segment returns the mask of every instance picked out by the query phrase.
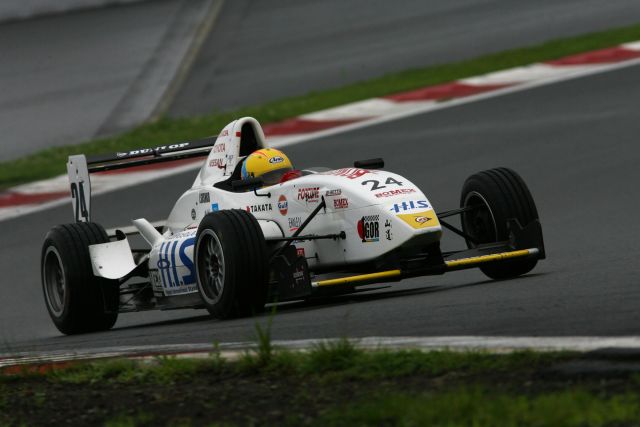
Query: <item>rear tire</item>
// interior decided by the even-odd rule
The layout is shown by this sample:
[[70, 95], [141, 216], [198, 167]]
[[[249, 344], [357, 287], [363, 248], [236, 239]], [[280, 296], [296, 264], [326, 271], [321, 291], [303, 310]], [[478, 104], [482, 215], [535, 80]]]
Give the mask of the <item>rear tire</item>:
[[110, 329], [115, 323], [118, 317], [119, 287], [118, 282], [94, 276], [91, 264], [89, 250], [90, 245], [109, 242], [108, 237], [103, 227], [94, 223], [75, 223], [71, 224], [59, 225], [50, 230], [44, 241], [41, 258], [41, 276], [45, 303], [52, 320], [59, 331], [67, 335], [106, 330]]
[[[507, 219], [516, 218], [523, 227], [538, 218], [537, 210], [530, 192], [523, 180], [515, 171], [507, 168], [497, 168], [477, 173], [469, 177], [463, 185], [460, 204], [461, 208], [478, 205], [478, 209], [468, 212], [464, 212], [461, 217], [462, 229], [465, 233], [471, 236], [479, 243], [490, 243], [508, 240], [509, 236], [509, 231], [507, 227]], [[514, 277], [525, 274], [533, 269], [537, 263], [537, 259], [517, 259], [484, 264], [480, 266], [481, 271], [490, 278], [500, 280]], [[467, 240], [467, 246], [472, 249], [476, 245]]]
[[196, 237], [195, 256], [198, 289], [205, 306], [211, 315], [219, 319], [250, 315], [262, 311], [267, 300], [268, 282], [268, 256], [265, 238], [258, 222], [253, 215], [243, 210], [234, 209], [214, 212], [207, 214], [200, 223]]

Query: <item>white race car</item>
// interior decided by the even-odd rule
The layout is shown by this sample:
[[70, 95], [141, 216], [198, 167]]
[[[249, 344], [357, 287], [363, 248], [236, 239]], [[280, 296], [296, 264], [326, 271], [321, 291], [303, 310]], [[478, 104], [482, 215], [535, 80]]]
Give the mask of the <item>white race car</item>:
[[[41, 262], [42, 282], [47, 308], [57, 328], [66, 335], [112, 328], [119, 313], [152, 309], [205, 308], [217, 319], [248, 315], [262, 310], [267, 302], [305, 299], [320, 294], [353, 292], [357, 286], [478, 267], [490, 278], [503, 279], [528, 273], [545, 254], [541, 229], [535, 204], [523, 180], [511, 169], [501, 168], [475, 173], [464, 182], [459, 209], [436, 213], [429, 199], [418, 187], [400, 175], [382, 170], [383, 159], [356, 161], [353, 166], [339, 169], [313, 168], [302, 171], [301, 177], [265, 188], [260, 178], [241, 179], [240, 171], [244, 157], [266, 145], [262, 128], [254, 118], [243, 118], [226, 125], [219, 137], [86, 159], [84, 155], [71, 156], [67, 164], [75, 222], [52, 228], [44, 240]], [[198, 156], [207, 156], [193, 184], [176, 202], [165, 224], [153, 224], [142, 218], [108, 235], [103, 227], [90, 221], [91, 190], [89, 173]], [[443, 227], [465, 238], [468, 249], [444, 253], [439, 250]], [[149, 247], [132, 250], [127, 235], [139, 234]], [[460, 214], [460, 229], [444, 220]], [[318, 276], [329, 274], [335, 277], [321, 280]]]

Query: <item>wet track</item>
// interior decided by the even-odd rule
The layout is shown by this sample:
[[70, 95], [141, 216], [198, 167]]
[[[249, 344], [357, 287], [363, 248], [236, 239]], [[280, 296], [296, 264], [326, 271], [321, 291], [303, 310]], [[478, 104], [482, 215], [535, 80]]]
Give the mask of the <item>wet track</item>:
[[551, 39], [604, 30], [640, 22], [640, 3], [636, 0], [620, 0], [605, 2], [598, 0], [538, 0], [534, 2], [517, 2], [505, 0], [405, 0], [398, 2], [375, 0], [297, 0], [291, 1], [253, 0], [234, 0], [225, 2], [216, 25], [203, 45], [201, 52], [168, 113], [175, 116], [207, 113], [213, 110], [226, 110], [343, 85], [408, 69], [466, 59], [489, 53], [540, 43]]
[[[640, 114], [637, 108], [640, 98], [639, 66], [507, 95], [346, 133], [286, 149], [297, 166], [324, 165], [337, 167], [347, 165], [354, 159], [384, 156], [388, 169], [398, 171], [421, 187], [439, 210], [457, 205], [461, 184], [470, 173], [496, 166], [508, 166], [518, 170], [528, 183], [537, 202], [545, 234], [548, 257], [529, 275], [512, 281], [492, 282], [475, 270], [434, 277], [415, 279], [374, 291], [310, 304], [292, 304], [280, 308], [272, 326], [275, 339], [385, 335], [624, 335], [640, 333], [640, 287], [637, 279], [640, 273], [637, 218], [640, 151], [637, 141], [640, 130]], [[113, 331], [73, 337], [60, 337], [48, 318], [39, 286], [38, 250], [46, 229], [71, 217], [71, 207], [63, 207], [0, 223], [3, 246], [0, 268], [3, 272], [1, 337], [3, 350], [64, 349], [158, 343], [205, 343], [252, 339], [256, 319], [243, 319], [221, 322], [207, 319], [204, 311], [159, 312], [122, 315]], [[187, 174], [95, 198], [95, 219], [110, 227], [142, 215], [154, 220], [165, 216], [176, 196], [191, 183], [194, 174]]]

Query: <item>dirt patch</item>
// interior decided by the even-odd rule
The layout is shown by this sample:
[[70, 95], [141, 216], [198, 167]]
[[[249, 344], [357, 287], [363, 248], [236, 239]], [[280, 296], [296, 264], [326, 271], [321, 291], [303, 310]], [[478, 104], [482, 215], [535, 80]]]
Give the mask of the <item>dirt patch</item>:
[[401, 392], [411, 394], [434, 393], [472, 386], [499, 392], [533, 396], [550, 392], [578, 388], [604, 396], [638, 391], [638, 384], [632, 372], [620, 373], [607, 377], [600, 372], [595, 376], [585, 373], [565, 375], [548, 368], [543, 370], [527, 369], [510, 372], [486, 372], [475, 374], [453, 371], [438, 375], [421, 374], [369, 379], [315, 375], [281, 372], [238, 373], [230, 369], [217, 372], [201, 372], [176, 381], [153, 383], [138, 381], [123, 383], [108, 381], [77, 384], [62, 383], [52, 378], [34, 377], [6, 379], [0, 384], [0, 425], [104, 425], [109, 422], [133, 425], [210, 425], [216, 423], [235, 425], [309, 425], [326, 411], [357, 399], [365, 401], [385, 393]]

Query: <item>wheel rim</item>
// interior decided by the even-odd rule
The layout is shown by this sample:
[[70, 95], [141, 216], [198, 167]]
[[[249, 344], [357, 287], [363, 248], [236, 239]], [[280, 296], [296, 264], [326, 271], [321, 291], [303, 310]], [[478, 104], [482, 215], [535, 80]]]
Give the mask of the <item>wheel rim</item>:
[[198, 286], [200, 287], [201, 293], [207, 303], [214, 304], [218, 302], [222, 296], [224, 290], [225, 272], [225, 267], [224, 256], [222, 246], [218, 237], [212, 230], [204, 230], [200, 235], [196, 249], [198, 276]]
[[[464, 201], [463, 207], [475, 207], [475, 209], [462, 213], [462, 226], [464, 231], [478, 243], [489, 243], [498, 241], [498, 231], [494, 215], [486, 199], [478, 192], [472, 191], [467, 194]], [[469, 245], [473, 247], [475, 244], [469, 241]]]
[[67, 291], [67, 286], [64, 269], [58, 250], [53, 246], [49, 246], [45, 253], [43, 267], [43, 276], [45, 295], [48, 307], [56, 317], [60, 317], [64, 310], [65, 298]]

